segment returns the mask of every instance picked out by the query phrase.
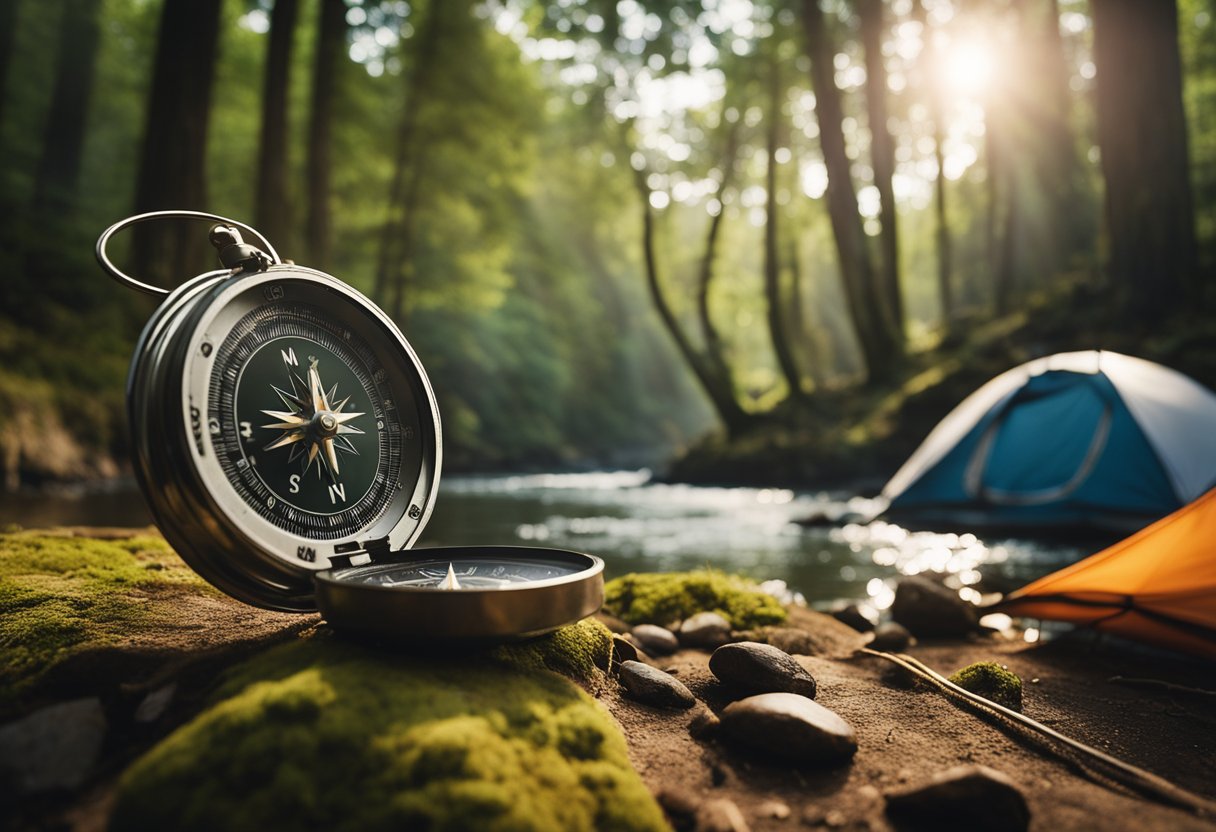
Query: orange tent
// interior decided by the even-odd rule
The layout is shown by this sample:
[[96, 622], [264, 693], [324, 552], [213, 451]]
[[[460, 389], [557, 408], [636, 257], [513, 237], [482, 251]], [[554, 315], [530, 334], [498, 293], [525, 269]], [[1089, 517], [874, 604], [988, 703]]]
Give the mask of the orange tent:
[[992, 610], [1016, 616], [1070, 622], [1211, 659], [1216, 659], [1216, 488], [1197, 500], [1126, 539], [1086, 559], [1040, 579], [1010, 594]]

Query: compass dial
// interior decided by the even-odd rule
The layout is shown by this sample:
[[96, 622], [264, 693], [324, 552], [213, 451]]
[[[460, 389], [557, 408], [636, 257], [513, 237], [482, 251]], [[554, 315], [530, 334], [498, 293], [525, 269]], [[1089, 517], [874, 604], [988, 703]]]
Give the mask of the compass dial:
[[[586, 569], [585, 565], [540, 557], [521, 559], [460, 557], [444, 558], [421, 557], [411, 563], [377, 564], [345, 570], [341, 576], [344, 581], [371, 586], [446, 589], [454, 590], [471, 589], [496, 589], [518, 584], [568, 577]], [[415, 550], [416, 554], [423, 555], [426, 550]]]

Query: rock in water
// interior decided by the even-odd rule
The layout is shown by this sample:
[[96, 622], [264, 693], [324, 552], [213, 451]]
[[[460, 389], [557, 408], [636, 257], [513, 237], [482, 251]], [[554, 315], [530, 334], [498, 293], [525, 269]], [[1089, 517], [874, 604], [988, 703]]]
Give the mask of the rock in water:
[[899, 582], [891, 609], [892, 617], [917, 637], [961, 637], [973, 631], [978, 627], [978, 617], [974, 606], [960, 598], [955, 592], [928, 579], [917, 577], [908, 577]]
[[813, 699], [816, 694], [816, 681], [799, 663], [788, 654], [774, 646], [755, 642], [742, 642], [720, 646], [711, 656], [709, 666], [714, 675], [724, 683], [751, 693], [785, 692], [799, 694]]
[[643, 648], [653, 655], [667, 655], [675, 652], [679, 647], [679, 643], [675, 635], [665, 628], [651, 624], [640, 624], [633, 628], [632, 635], [636, 638]]
[[100, 753], [107, 729], [107, 721], [99, 699], [87, 698], [50, 706], [0, 728], [0, 779], [18, 794], [36, 794], [51, 791], [74, 789], [82, 784], [91, 772]]
[[686, 686], [665, 672], [637, 661], [623, 661], [620, 667], [620, 680], [632, 698], [642, 703], [665, 707], [672, 707], [686, 709], [696, 704], [696, 699]]
[[886, 812], [898, 826], [951, 829], [983, 829], [992, 832], [1024, 832], [1029, 824], [1030, 812], [1025, 799], [1017, 785], [1006, 775], [984, 766], [971, 765], [952, 768], [938, 774], [926, 785], [908, 791], [887, 795]]
[[782, 692], [752, 696], [728, 705], [720, 714], [722, 734], [738, 744], [774, 757], [798, 763], [819, 765], [843, 763], [851, 758], [857, 750], [856, 736], [851, 726], [834, 712], [801, 695]]
[[869, 632], [874, 629], [874, 622], [863, 614], [857, 604], [850, 604], [843, 608], [832, 612], [831, 615], [839, 621], [851, 627], [859, 632]]
[[874, 650], [889, 652], [900, 652], [906, 649], [912, 641], [912, 634], [902, 625], [894, 621], [882, 623], [875, 628], [873, 638], [866, 646]]
[[714, 649], [730, 641], [730, 623], [722, 616], [713, 612], [701, 612], [690, 617], [681, 624], [678, 635], [679, 642], [684, 646]]

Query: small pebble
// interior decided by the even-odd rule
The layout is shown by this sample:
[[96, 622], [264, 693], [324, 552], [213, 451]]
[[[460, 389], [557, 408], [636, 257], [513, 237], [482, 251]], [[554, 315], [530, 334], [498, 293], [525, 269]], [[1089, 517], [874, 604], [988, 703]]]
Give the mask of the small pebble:
[[754, 642], [743, 642], [719, 647], [712, 655], [709, 662], [710, 671], [723, 683], [749, 693], [788, 692], [814, 698], [817, 691], [816, 681], [798, 662], [785, 652], [771, 645]]
[[697, 832], [750, 832], [750, 829], [738, 807], [734, 802], [724, 798], [714, 798], [703, 803], [697, 814]]
[[783, 692], [759, 694], [730, 704], [720, 713], [721, 733], [736, 743], [772, 757], [808, 764], [837, 764], [849, 761], [857, 750], [857, 737], [852, 727], [834, 712], [803, 696]]
[[688, 647], [705, 648], [713, 649], [729, 642], [731, 637], [731, 630], [729, 622], [719, 614], [712, 612], [702, 612], [694, 615], [682, 622], [678, 634], [678, 639], [681, 645]]
[[614, 672], [619, 672], [619, 665], [625, 661], [638, 661], [639, 657], [638, 652], [634, 645], [620, 635], [614, 634], [613, 639], [612, 668]]
[[691, 790], [678, 786], [669, 785], [662, 788], [656, 796], [657, 801], [666, 812], [679, 818], [690, 818], [695, 815], [701, 802], [700, 798]]
[[623, 661], [620, 666], [620, 680], [632, 698], [642, 703], [663, 707], [686, 709], [695, 705], [697, 700], [684, 684], [658, 669], [637, 661]]
[[937, 774], [927, 784], [905, 791], [887, 795], [886, 813], [897, 823], [929, 827], [982, 829], [994, 832], [1024, 832], [1030, 823], [1030, 812], [1021, 790], [1007, 775], [984, 766], [969, 765], [955, 767]]
[[905, 627], [896, 622], [890, 621], [878, 625], [874, 630], [874, 636], [867, 646], [871, 649], [886, 652], [900, 652], [907, 649], [912, 640], [912, 635]]
[[763, 803], [758, 807], [757, 812], [760, 817], [780, 820], [784, 820], [790, 817], [791, 813], [790, 807], [781, 801], [771, 800]]
[[703, 740], [713, 736], [717, 731], [720, 725], [720, 718], [708, 708], [703, 707], [693, 717], [689, 725], [689, 733], [694, 739]]
[[652, 624], [643, 624], [633, 627], [632, 634], [646, 650], [654, 655], [668, 655], [679, 649], [679, 642], [674, 634], [668, 629]]
[[133, 718], [136, 723], [153, 723], [162, 716], [174, 696], [176, 689], [176, 683], [170, 683], [146, 695], [137, 707]]
[[839, 621], [851, 627], [859, 632], [871, 632], [874, 628], [874, 622], [863, 614], [857, 604], [851, 604], [841, 609], [833, 611], [831, 615]]

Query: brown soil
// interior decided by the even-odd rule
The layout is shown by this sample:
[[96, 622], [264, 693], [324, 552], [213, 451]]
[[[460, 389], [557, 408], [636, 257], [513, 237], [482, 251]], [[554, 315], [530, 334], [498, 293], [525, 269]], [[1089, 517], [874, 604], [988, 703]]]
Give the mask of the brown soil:
[[[696, 711], [670, 712], [631, 702], [617, 690], [601, 697], [627, 735], [633, 762], [649, 786], [667, 804], [697, 805], [718, 797], [735, 802], [752, 830], [788, 829], [799, 825], [883, 830], [892, 828], [883, 812], [883, 794], [909, 788], [952, 766], [979, 763], [1007, 774], [1023, 789], [1032, 813], [1031, 829], [1177, 830], [1214, 828], [1216, 823], [1141, 797], [1107, 780], [1099, 784], [1049, 750], [985, 720], [922, 683], [910, 684], [903, 672], [878, 657], [845, 657], [836, 650], [833, 656], [797, 656], [819, 683], [817, 701], [844, 717], [857, 731], [859, 750], [851, 764], [829, 769], [799, 768], [735, 750], [716, 740], [698, 741], [688, 733]], [[1075, 640], [1039, 646], [987, 637], [980, 640], [923, 644], [907, 651], [945, 675], [976, 661], [995, 660], [1024, 678], [1024, 713], [1064, 734], [1148, 770], [1198, 794], [1216, 799], [1216, 697], [1136, 688], [1108, 681], [1112, 676], [1149, 677], [1191, 687], [1216, 689], [1216, 668], [1136, 654]], [[708, 670], [708, 652], [686, 650], [655, 663], [672, 671], [715, 713], [738, 696], [716, 680]], [[803, 613], [797, 623], [839, 633], [834, 619]], [[674, 826], [692, 829], [693, 823], [669, 810]], [[774, 801], [791, 809], [787, 820], [774, 817]]]

